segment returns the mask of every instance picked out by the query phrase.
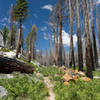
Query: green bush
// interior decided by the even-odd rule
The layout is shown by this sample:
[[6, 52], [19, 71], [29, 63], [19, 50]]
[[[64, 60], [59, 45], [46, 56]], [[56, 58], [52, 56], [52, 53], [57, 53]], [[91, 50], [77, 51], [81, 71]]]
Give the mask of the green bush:
[[6, 48], [1, 48], [0, 51], [7, 52], [9, 52], [12, 51]]
[[39, 72], [42, 73], [46, 78], [48, 76], [52, 81], [56, 81], [60, 79], [58, 78], [62, 78], [58, 76], [62, 76], [63, 72], [59, 69], [55, 67], [51, 67], [53, 66], [49, 67], [41, 67], [39, 68]]
[[36, 77], [32, 77], [32, 75], [28, 76], [30, 75], [17, 75], [15, 78], [11, 79], [6, 79], [6, 80], [4, 79], [0, 80], [0, 85], [6, 88], [8, 92], [8, 97], [5, 97], [1, 100], [24, 100], [26, 98], [31, 98], [28, 100], [45, 100], [46, 96], [48, 96], [48, 92], [43, 82], [37, 78]]
[[100, 71], [93, 71], [93, 76], [100, 76]]
[[67, 86], [64, 85], [63, 82], [58, 81], [54, 89], [54, 90], [56, 94], [56, 100], [100, 100], [100, 80], [91, 80], [90, 82], [86, 82], [79, 80], [77, 81], [75, 82], [77, 83], [71, 83]]

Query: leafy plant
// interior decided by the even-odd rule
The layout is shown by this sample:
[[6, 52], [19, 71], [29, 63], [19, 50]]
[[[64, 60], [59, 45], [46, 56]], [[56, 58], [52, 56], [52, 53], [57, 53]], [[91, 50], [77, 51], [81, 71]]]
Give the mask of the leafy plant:
[[[37, 78], [34, 77], [33, 76], [35, 75], [24, 75], [26, 74], [20, 75], [22, 74], [17, 74], [17, 76], [15, 78], [11, 79], [4, 79], [0, 80], [0, 85], [6, 88], [8, 92], [8, 97], [5, 97], [1, 100], [24, 100], [26, 98], [31, 98], [28, 100], [34, 100], [32, 99], [37, 100], [45, 100], [46, 96], [48, 96], [48, 92], [43, 82]], [[36, 80], [37, 79], [37, 82]]]

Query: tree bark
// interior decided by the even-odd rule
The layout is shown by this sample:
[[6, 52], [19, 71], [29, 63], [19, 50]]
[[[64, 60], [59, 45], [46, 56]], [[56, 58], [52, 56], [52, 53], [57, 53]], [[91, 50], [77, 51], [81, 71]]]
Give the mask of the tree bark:
[[10, 30], [10, 37], [11, 35], [10, 40], [10, 45], [13, 50], [14, 48], [13, 37], [14, 37], [13, 34], [13, 22], [14, 18], [13, 20], [14, 7], [15, 6], [11, 5], [11, 14], [10, 23], [11, 23]]
[[[99, 42], [99, 57], [100, 55], [100, 28], [99, 20], [98, 16], [99, 18], [98, 11], [97, 5], [95, 5], [96, 7], [96, 21], [97, 31]], [[96, 0], [95, 0], [95, 4], [96, 4]]]
[[73, 13], [71, 1], [69, 0], [69, 4], [70, 16], [70, 58], [69, 65], [71, 68], [73, 64], [74, 68], [75, 70], [75, 63], [74, 52], [73, 39]]
[[[98, 67], [98, 59], [97, 46], [96, 42], [95, 29], [94, 24], [93, 11], [93, 4], [92, 0], [90, 0], [90, 4], [91, 12], [91, 23], [92, 33], [93, 43], [93, 47], [94, 57], [95, 67]], [[93, 68], [93, 70], [94, 70], [94, 69]]]
[[58, 65], [58, 33], [59, 21], [59, 16], [57, 16], [57, 29], [56, 42], [56, 53], [55, 57], [56, 61], [56, 65]]
[[21, 44], [22, 41], [22, 21], [20, 21], [20, 28], [18, 38], [17, 48], [16, 53], [16, 57], [18, 58], [19, 51], [20, 53], [21, 51], [22, 42]]
[[28, 73], [29, 75], [29, 73], [33, 74], [33, 69], [34, 71], [33, 66], [31, 66], [25, 63], [18, 61], [18, 60], [5, 57], [1, 57], [0, 55], [0, 73], [10, 73], [18, 71], [19, 72], [24, 73]]
[[78, 61], [79, 71], [83, 71], [83, 59], [82, 46], [81, 34], [80, 27], [80, 17], [79, 4], [79, 0], [76, 0], [76, 4], [77, 12], [77, 31], [78, 45]]
[[87, 77], [92, 78], [93, 78], [92, 70], [93, 66], [92, 68], [93, 64], [92, 58], [93, 60], [92, 56], [93, 58], [92, 54], [93, 56], [92, 47], [91, 38], [90, 34], [89, 23], [89, 16], [88, 5], [86, 0], [83, 0], [83, 4], [84, 14], [84, 25], [85, 29], [84, 27], [85, 33], [85, 39], [84, 37], [85, 41], [85, 49], [86, 53], [85, 51], [86, 60], [87, 74], [86, 72], [87, 76]]
[[[60, 16], [60, 39], [59, 43], [60, 41], [59, 46], [59, 52], [58, 61], [58, 65], [61, 66], [62, 66], [62, 14]], [[62, 13], [62, 11], [60, 12]]]

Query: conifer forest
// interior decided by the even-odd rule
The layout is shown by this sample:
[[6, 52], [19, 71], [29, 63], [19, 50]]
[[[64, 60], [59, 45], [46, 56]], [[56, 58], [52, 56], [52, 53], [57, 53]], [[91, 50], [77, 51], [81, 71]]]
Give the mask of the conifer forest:
[[100, 0], [0, 0], [0, 100], [100, 100]]

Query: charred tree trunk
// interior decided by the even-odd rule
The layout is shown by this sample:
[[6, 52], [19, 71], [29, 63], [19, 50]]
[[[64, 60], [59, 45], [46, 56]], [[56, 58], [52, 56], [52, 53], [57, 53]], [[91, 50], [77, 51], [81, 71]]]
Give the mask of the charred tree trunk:
[[[60, 35], [59, 48], [59, 52], [58, 61], [58, 65], [61, 66], [62, 66], [62, 13], [60, 16]], [[61, 12], [62, 12], [62, 11], [61, 10]]]
[[87, 77], [92, 78], [93, 78], [92, 71], [93, 66], [92, 68], [93, 64], [93, 60], [92, 56], [93, 58], [92, 45], [90, 33], [89, 24], [89, 18], [88, 5], [86, 0], [83, 0], [84, 16], [84, 23], [85, 27], [84, 25], [85, 29], [84, 28], [85, 32], [85, 49], [86, 53], [85, 51], [86, 61], [87, 71], [86, 75], [87, 73]]
[[56, 64], [56, 57], [55, 59], [56, 53], [56, 43], [55, 30], [55, 25], [54, 23], [53, 28], [54, 40], [54, 64]]
[[[98, 36], [99, 42], [99, 57], [100, 55], [100, 28], [99, 20], [98, 16], [99, 18], [98, 11], [97, 4], [96, 6], [96, 23]], [[95, 0], [95, 5], [96, 3], [96, 1], [97, 0]]]
[[56, 65], [58, 65], [58, 33], [59, 21], [59, 16], [57, 16], [57, 29], [56, 42], [56, 53], [55, 57], [56, 61]]
[[75, 67], [75, 63], [74, 52], [73, 39], [73, 13], [71, 1], [69, 0], [69, 4], [70, 16], [70, 58], [69, 65], [71, 68], [73, 65], [75, 70], [76, 68]]
[[78, 45], [78, 61], [79, 71], [83, 71], [83, 59], [82, 46], [81, 34], [80, 27], [80, 17], [79, 4], [79, 0], [76, 0], [76, 4], [77, 12], [77, 31]]
[[18, 72], [25, 73], [29, 73], [33, 74], [33, 66], [31, 66], [22, 62], [18, 61], [15, 59], [13, 59], [5, 57], [0, 57], [0, 73], [10, 73], [18, 71]]
[[10, 19], [10, 24], [11, 22], [10, 31], [10, 45], [13, 50], [14, 48], [14, 44], [13, 41], [14, 43], [13, 37], [14, 39], [13, 30], [13, 22], [14, 18], [13, 20], [14, 7], [15, 6], [11, 5], [11, 9], [10, 14], [11, 12]]
[[92, 32], [93, 44], [94, 57], [95, 67], [98, 67], [98, 59], [97, 46], [96, 42], [95, 29], [94, 24], [93, 11], [93, 4], [92, 0], [90, 0], [90, 4], [91, 12], [91, 24]]
[[20, 21], [20, 29], [18, 37], [18, 41], [17, 45], [16, 56], [18, 58], [19, 51], [20, 53], [21, 51], [22, 42], [21, 44], [22, 41], [22, 21]]

